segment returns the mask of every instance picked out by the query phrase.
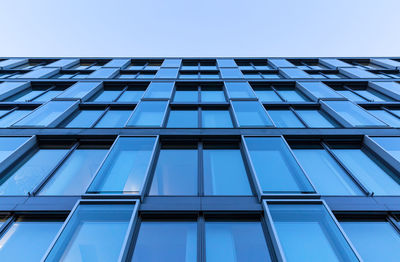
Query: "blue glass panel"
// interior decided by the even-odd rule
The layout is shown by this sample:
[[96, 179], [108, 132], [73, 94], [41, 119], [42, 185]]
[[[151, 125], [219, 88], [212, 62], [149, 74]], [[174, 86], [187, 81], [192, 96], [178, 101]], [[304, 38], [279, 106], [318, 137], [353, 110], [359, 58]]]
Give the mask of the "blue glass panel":
[[360, 149], [333, 149], [333, 151], [350, 171], [369, 189], [373, 191], [377, 195], [399, 195], [400, 191], [399, 178], [389, 169], [385, 166], [372, 155], [370, 153]]
[[161, 149], [154, 175], [150, 191], [150, 195], [197, 195], [197, 172], [198, 168], [197, 149]]
[[95, 126], [95, 127], [100, 128], [113, 128], [111, 127], [120, 128], [125, 127], [125, 125], [128, 119], [132, 112], [132, 110], [110, 110], [106, 112], [106, 113], [101, 119]]
[[304, 126], [301, 122], [293, 112], [289, 110], [267, 110], [267, 111], [269, 115], [272, 119], [275, 125], [276, 126], [282, 128], [288, 127], [291, 128], [304, 128]]
[[168, 105], [168, 101], [141, 101], [138, 105], [128, 123], [128, 126], [145, 127], [162, 127], [165, 112]]
[[221, 91], [217, 90], [202, 90], [201, 93], [201, 101], [204, 102], [224, 102], [226, 101], [224, 93], [221, 89]]
[[275, 228], [285, 256], [287, 261], [306, 262], [317, 262], [324, 261], [328, 262], [353, 261], [359, 261], [335, 223], [323, 205], [319, 204], [270, 204], [268, 205]]
[[237, 67], [237, 65], [233, 59], [228, 59], [229, 58], [225, 59], [217, 59], [218, 66], [221, 67]]
[[399, 161], [400, 161], [400, 137], [373, 137], [373, 140], [376, 142], [388, 152], [395, 158]]
[[66, 120], [64, 125], [63, 126], [67, 128], [87, 128], [91, 127], [104, 111], [105, 110], [79, 110]]
[[0, 240], [1, 245], [0, 252], [0, 257], [2, 261], [12, 261], [16, 262], [33, 261], [41, 261], [41, 260], [58, 231], [61, 227], [63, 223], [62, 221], [50, 220], [39, 220], [19, 218], [9, 227]]
[[117, 261], [120, 254], [123, 243], [128, 227], [134, 206], [126, 204], [81, 204], [77, 208], [52, 249], [45, 261], [89, 261], [103, 262]]
[[92, 99], [91, 97], [90, 101], [99, 102], [110, 102], [115, 101], [120, 94], [121, 94], [122, 90], [100, 90]]
[[205, 128], [232, 128], [233, 126], [230, 114], [228, 110], [203, 110], [201, 111], [202, 115], [202, 127]]
[[36, 97], [42, 94], [47, 90], [45, 89], [32, 89], [30, 88], [18, 93], [17, 94], [6, 99], [5, 101], [22, 102], [26, 102], [30, 101]]
[[294, 149], [293, 151], [295, 154], [301, 165], [313, 183], [316, 188], [317, 192], [323, 195], [363, 195], [363, 193], [356, 183], [351, 178], [326, 150], [322, 149]]
[[[203, 149], [204, 165], [204, 191], [206, 195], [250, 195], [252, 194], [242, 156], [239, 149]], [[229, 165], [225, 164], [229, 162]]]
[[160, 68], [157, 73], [156, 76], [156, 78], [177, 78], [177, 77], [179, 70], [178, 68]]
[[301, 110], [296, 110], [297, 113], [309, 127], [314, 128], [332, 128], [339, 127], [341, 126], [324, 112], [320, 110], [311, 110], [303, 109]]
[[63, 92], [64, 93], [58, 97], [61, 98], [70, 98], [81, 99], [92, 92], [95, 89], [103, 83], [100, 82], [78, 82]]
[[337, 92], [346, 98], [351, 101], [358, 102], [366, 102], [367, 100], [352, 92], [353, 91], [345, 90], [337, 90]]
[[166, 58], [162, 64], [162, 67], [180, 67], [181, 63], [181, 59], [177, 59], [167, 58], [167, 60]]
[[399, 118], [384, 110], [368, 110], [369, 114], [370, 113], [380, 120], [392, 127], [400, 127], [400, 118]]
[[13, 152], [24, 143], [27, 141], [28, 141], [29, 137], [0, 137], [0, 162], [7, 158]]
[[355, 90], [355, 92], [368, 99], [375, 102], [381, 102], [392, 101], [394, 100], [389, 97], [384, 95], [372, 89], [369, 89], [365, 90]]
[[277, 91], [282, 98], [289, 102], [302, 102], [309, 101], [303, 94], [296, 89], [277, 89]]
[[255, 101], [232, 101], [232, 105], [235, 113], [236, 118], [240, 127], [258, 127], [273, 126], [273, 125], [267, 114], [265, 110], [259, 102]]
[[311, 185], [305, 176], [284, 142], [280, 137], [246, 137], [245, 139], [247, 147], [249, 151], [251, 161], [253, 166], [262, 190], [265, 193], [289, 193], [310, 192], [314, 191]]
[[126, 102], [135, 103], [139, 102], [144, 93], [144, 90], [130, 90], [128, 89], [119, 97], [117, 101], [120, 102]]
[[244, 77], [240, 70], [236, 68], [220, 68], [220, 73], [221, 71], [222, 78], [234, 78], [232, 79], [240, 78], [244, 78]]
[[254, 90], [257, 96], [261, 102], [280, 102], [283, 100], [270, 88], [259, 88]]
[[39, 102], [45, 102], [49, 101], [57, 96], [63, 92], [62, 90], [50, 90], [36, 98], [32, 101]]
[[197, 262], [197, 222], [181, 221], [177, 222], [173, 221], [143, 221], [141, 224], [132, 259], [132, 262], [159, 262], [161, 261]]
[[100, 164], [107, 152], [107, 149], [76, 149], [55, 173], [42, 189], [39, 195], [80, 195], [85, 193], [88, 185], [95, 174]]
[[260, 223], [255, 221], [221, 222], [207, 221], [205, 224], [206, 237], [205, 235], [206, 248], [206, 262], [250, 262], [271, 261], [270, 255], [268, 249], [262, 227]]
[[347, 235], [348, 236], [362, 258], [366, 262], [373, 262], [377, 261], [394, 262], [398, 261], [400, 256], [400, 236], [396, 229], [387, 221], [342, 221], [341, 225]]
[[194, 89], [190, 89], [186, 90], [178, 90], [175, 92], [174, 101], [175, 102], [193, 102], [197, 103], [198, 101], [198, 91]]
[[143, 184], [150, 161], [155, 141], [155, 137], [120, 137], [114, 146], [95, 178], [88, 191], [89, 193], [139, 193]]
[[197, 128], [198, 126], [198, 111], [196, 110], [171, 110], [169, 114], [169, 116], [167, 124], [167, 128]]
[[18, 162], [11, 170], [6, 172], [1, 175], [0, 184], [0, 195], [25, 195], [32, 191], [49, 173], [69, 150], [63, 149], [41, 149], [39, 150], [33, 151], [29, 154], [25, 156], [24, 160]]
[[147, 90], [144, 96], [145, 98], [162, 99], [169, 99], [171, 96], [172, 91], [174, 86], [174, 82], [151, 82], [151, 83], [147, 89]]
[[318, 99], [323, 98], [341, 98], [342, 96], [338, 94], [328, 86], [321, 82], [299, 82], [297, 83], [308, 91], [314, 96]]
[[251, 87], [248, 82], [225, 82], [225, 86], [227, 90], [229, 98], [254, 98], [256, 97]]
[[4, 116], [0, 119], [0, 127], [8, 127], [15, 123], [15, 122], [29, 114], [33, 110], [15, 110]]

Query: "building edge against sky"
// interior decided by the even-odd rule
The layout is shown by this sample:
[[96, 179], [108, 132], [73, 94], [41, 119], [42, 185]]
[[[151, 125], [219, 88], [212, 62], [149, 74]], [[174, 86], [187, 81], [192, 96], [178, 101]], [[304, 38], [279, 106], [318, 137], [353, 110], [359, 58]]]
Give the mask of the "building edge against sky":
[[31, 58], [12, 58], [2, 57], [0, 64], [0, 261], [7, 261], [323, 261], [397, 261], [400, 253], [400, 57], [274, 58]]

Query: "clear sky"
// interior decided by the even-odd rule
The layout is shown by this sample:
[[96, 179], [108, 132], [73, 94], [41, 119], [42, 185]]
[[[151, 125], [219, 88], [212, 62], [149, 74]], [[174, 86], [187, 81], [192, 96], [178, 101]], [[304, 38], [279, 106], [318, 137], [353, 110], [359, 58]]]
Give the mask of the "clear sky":
[[400, 56], [400, 0], [201, 0], [26, 0], [0, 0], [0, 56]]

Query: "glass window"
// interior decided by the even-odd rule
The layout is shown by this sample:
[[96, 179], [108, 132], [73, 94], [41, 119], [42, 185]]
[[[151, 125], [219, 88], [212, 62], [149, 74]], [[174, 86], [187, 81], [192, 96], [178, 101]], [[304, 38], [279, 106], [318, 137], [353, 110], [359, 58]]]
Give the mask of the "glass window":
[[41, 259], [47, 250], [52, 241], [61, 227], [63, 222], [59, 220], [47, 219], [38, 220], [38, 219], [20, 217], [9, 227], [0, 240], [0, 256], [2, 261], [21, 261], [19, 262], [28, 261], [41, 261]]
[[97, 128], [111, 128], [113, 127], [117, 128], [121, 128], [125, 127], [125, 125], [128, 119], [132, 112], [132, 110], [108, 110], [100, 120], [95, 126]]
[[232, 104], [239, 127], [258, 127], [273, 126], [273, 125], [266, 112], [266, 111], [258, 101], [232, 101]]
[[317, 192], [323, 195], [363, 195], [363, 193], [359, 187], [346, 172], [334, 159], [327, 151], [320, 147], [314, 148], [296, 148], [292, 150], [303, 168], [316, 188]]
[[221, 67], [237, 67], [237, 65], [233, 59], [217, 59], [218, 66]]
[[155, 78], [177, 78], [177, 77], [179, 70], [178, 68], [160, 68], [157, 73]]
[[45, 88], [34, 88], [36, 89], [28, 88], [30, 89], [26, 89], [4, 100], [4, 101], [23, 102], [27, 102], [31, 101], [35, 98], [44, 93], [47, 89]]
[[101, 85], [101, 82], [78, 82], [69, 88], [60, 95], [59, 98], [69, 98], [82, 99], [87, 95], [91, 93], [94, 90], [100, 85]]
[[355, 127], [381, 126], [387, 126], [383, 123], [364, 110], [360, 107], [348, 101], [323, 101], [327, 105], [333, 110], [348, 123]]
[[366, 89], [362, 90], [356, 90], [357, 93], [370, 100], [370, 101], [379, 102], [393, 101], [394, 100], [384, 95], [372, 89]]
[[197, 149], [194, 144], [192, 148], [182, 148], [170, 146], [162, 148], [159, 155], [158, 161], [156, 166], [152, 183], [150, 190], [150, 195], [197, 195], [197, 185], [198, 176], [197, 178], [198, 164], [198, 154]]
[[50, 125], [54, 122], [64, 113], [70, 108], [78, 102], [72, 101], [51, 101], [43, 105], [38, 108], [21, 120], [14, 124], [16, 126], [25, 126], [42, 127], [46, 127]]
[[144, 90], [127, 89], [118, 99], [117, 102], [123, 102], [138, 103], [143, 95], [144, 94]]
[[[204, 175], [204, 189], [205, 195], [250, 195], [252, 194], [249, 183], [246, 170], [240, 150], [241, 149], [217, 147], [213, 144], [210, 149], [206, 147], [203, 151]], [[230, 165], [226, 165], [229, 161]]]
[[133, 253], [132, 262], [151, 262], [168, 261], [197, 262], [197, 223], [194, 221], [149, 221], [143, 220], [141, 224], [134, 251]]
[[113, 68], [93, 68], [93, 67], [90, 69], [97, 69], [97, 70], [88, 75], [87, 78], [113, 78], [119, 71], [119, 69]]
[[262, 227], [259, 221], [206, 221], [205, 225], [206, 261], [209, 262], [232, 261], [237, 262], [249, 262], [272, 261], [269, 253], [268, 248]]
[[321, 82], [298, 82], [299, 85], [304, 88], [309, 92], [316, 98], [318, 99], [323, 98], [341, 98], [342, 96], [338, 94], [328, 86]]
[[303, 94], [296, 89], [292, 89], [280, 88], [281, 89], [277, 89], [277, 91], [281, 97], [285, 100], [289, 102], [304, 102], [309, 101]]
[[45, 102], [49, 101], [57, 96], [63, 92], [62, 90], [50, 90], [46, 92], [38, 97], [32, 100], [35, 102]]
[[383, 148], [388, 152], [395, 158], [399, 161], [400, 161], [400, 137], [373, 137], [372, 139], [376, 142]]
[[313, 77], [304, 71], [297, 68], [280, 68], [281, 73], [286, 77], [289, 78], [311, 78]]
[[201, 116], [202, 122], [202, 127], [205, 128], [233, 128], [232, 120], [230, 114], [228, 110], [208, 110], [206, 109], [201, 111], [202, 117]]
[[191, 88], [189, 87], [185, 88], [177, 88], [177, 89], [174, 96], [174, 102], [190, 102], [197, 103], [198, 101], [199, 96], [198, 91], [196, 87]]
[[206, 88], [202, 87], [201, 92], [201, 102], [224, 102], [226, 101], [224, 93], [220, 88], [214, 88], [210, 87]]
[[169, 114], [169, 116], [167, 124], [167, 128], [198, 128], [198, 111], [196, 110], [171, 110]]
[[244, 78], [243, 74], [242, 73], [239, 69], [235, 68], [220, 68], [220, 70], [222, 78]]
[[400, 256], [400, 236], [398, 231], [388, 222], [384, 220], [372, 220], [356, 221], [342, 221], [341, 225], [347, 235], [364, 261], [367, 262], [383, 261], [388, 262], [396, 262]]
[[225, 86], [227, 90], [230, 99], [238, 98], [254, 98], [256, 97], [252, 89], [248, 83], [249, 82], [225, 82]]
[[270, 109], [272, 110], [267, 110], [267, 111], [269, 115], [272, 119], [276, 127], [283, 128], [304, 128], [304, 126], [294, 113], [288, 109], [279, 110], [277, 109]]
[[128, 228], [129, 222], [132, 215], [134, 206], [126, 204], [80, 204], [75, 211], [60, 235], [48, 256], [46, 257], [45, 261], [102, 261], [106, 262], [118, 260]]
[[257, 96], [261, 102], [280, 102], [283, 100], [271, 89], [273, 88], [265, 87], [261, 87], [259, 88], [255, 88], [254, 90]]
[[172, 91], [174, 86], [174, 82], [151, 82], [151, 83], [147, 89], [146, 93], [144, 94], [144, 98], [163, 99], [169, 99], [171, 96]]
[[15, 166], [1, 175], [0, 182], [0, 195], [25, 195], [33, 191], [36, 186], [41, 182], [60, 161], [67, 153], [68, 149], [41, 149], [37, 150], [34, 150], [25, 156], [22, 160], [17, 162]]
[[347, 90], [337, 90], [337, 92], [346, 98], [351, 101], [358, 102], [366, 102], [367, 100], [358, 95], [351, 91]]
[[27, 141], [29, 140], [29, 137], [0, 137], [0, 162], [7, 158], [8, 157], [18, 148]]
[[388, 112], [384, 110], [368, 110], [369, 114], [370, 113], [380, 120], [392, 127], [400, 127], [400, 118], [399, 118]]
[[0, 118], [0, 127], [8, 127], [10, 126], [20, 119], [21, 119], [33, 111], [31, 110], [15, 110]]
[[141, 101], [135, 109], [133, 114], [128, 123], [128, 126], [145, 127], [161, 127], [163, 123], [164, 115], [168, 105], [168, 101]]
[[264, 79], [279, 79], [282, 77], [276, 73], [262, 72], [262, 75]]
[[296, 110], [297, 113], [309, 127], [314, 128], [332, 128], [339, 127], [341, 126], [324, 112], [321, 110], [309, 109], [299, 109], [301, 110]]
[[378, 159], [368, 152], [364, 150], [347, 148], [346, 149], [334, 148], [332, 150], [344, 164], [360, 181], [362, 183], [376, 195], [399, 195], [400, 193], [399, 177], [398, 177], [387, 167], [381, 163]]
[[84, 194], [89, 184], [96, 172], [101, 162], [105, 156], [108, 150], [104, 149], [92, 149], [83, 147], [75, 150], [72, 153], [61, 166], [57, 170], [45, 185], [40, 192], [40, 195], [79, 195]]
[[88, 191], [90, 193], [127, 193], [136, 194], [140, 193], [147, 171], [155, 142], [155, 137], [120, 137], [117, 141], [95, 178]]
[[323, 205], [319, 204], [269, 204], [268, 207], [270, 211], [272, 220], [274, 225], [282, 248], [287, 261], [305, 262], [336, 261], [359, 261], [332, 218]]
[[94, 97], [90, 99], [90, 101], [97, 102], [111, 102], [116, 100], [120, 94], [121, 94], [122, 90], [110, 89], [106, 89], [98, 92]]
[[246, 137], [245, 140], [249, 153], [252, 164], [262, 190], [265, 193], [289, 193], [310, 192], [314, 192], [314, 191], [310, 183], [295, 160], [288, 147], [280, 137]]
[[96, 121], [101, 116], [104, 111], [105, 110], [78, 110], [73, 114], [69, 117], [67, 119], [62, 125], [63, 127], [70, 128], [88, 128], [93, 126], [93, 125]]

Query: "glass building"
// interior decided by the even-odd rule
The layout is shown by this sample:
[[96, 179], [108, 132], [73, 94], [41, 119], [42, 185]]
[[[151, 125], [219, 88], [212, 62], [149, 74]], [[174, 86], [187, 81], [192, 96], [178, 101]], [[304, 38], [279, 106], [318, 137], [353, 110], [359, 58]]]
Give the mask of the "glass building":
[[0, 261], [75, 261], [191, 262], [370, 261], [400, 261], [400, 58], [260, 58], [0, 58]]

